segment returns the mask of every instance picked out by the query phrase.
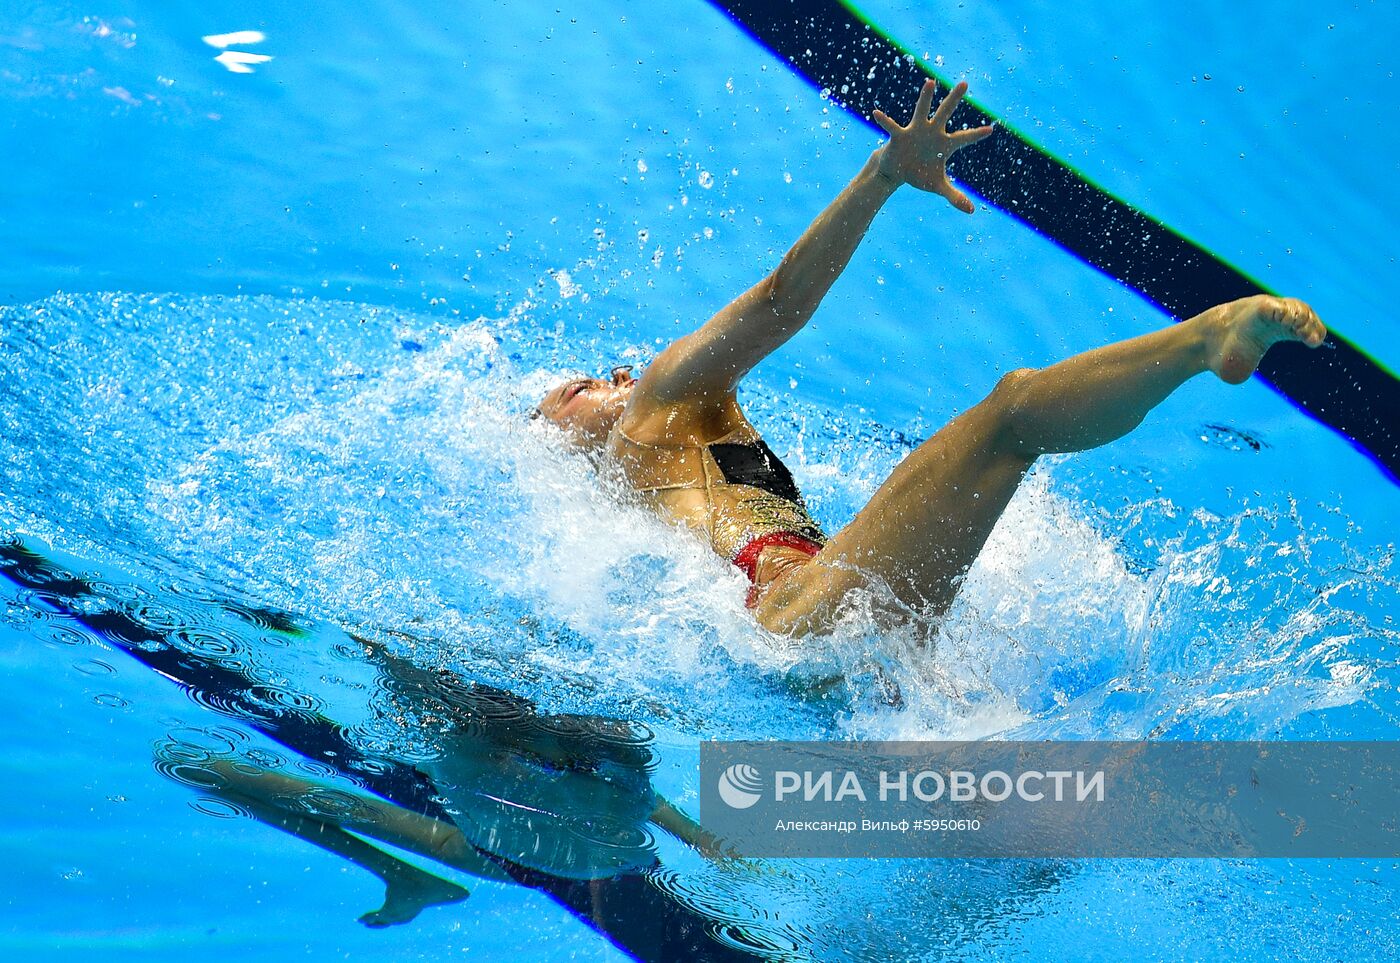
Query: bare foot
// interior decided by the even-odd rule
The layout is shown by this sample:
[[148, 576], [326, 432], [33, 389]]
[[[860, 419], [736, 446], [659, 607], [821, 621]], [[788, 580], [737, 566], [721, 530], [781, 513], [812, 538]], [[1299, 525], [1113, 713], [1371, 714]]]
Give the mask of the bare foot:
[[1209, 326], [1208, 345], [1208, 365], [1226, 383], [1238, 384], [1247, 380], [1255, 371], [1268, 348], [1280, 341], [1299, 341], [1311, 348], [1319, 347], [1326, 336], [1326, 329], [1314, 311], [1306, 304], [1298, 299], [1259, 295], [1220, 305], [1199, 316]]
[[470, 895], [467, 889], [423, 871], [412, 868], [385, 879], [386, 889], [384, 904], [380, 909], [366, 913], [358, 921], [371, 928], [380, 928], [410, 922], [424, 909], [430, 906], [451, 904], [463, 901]]

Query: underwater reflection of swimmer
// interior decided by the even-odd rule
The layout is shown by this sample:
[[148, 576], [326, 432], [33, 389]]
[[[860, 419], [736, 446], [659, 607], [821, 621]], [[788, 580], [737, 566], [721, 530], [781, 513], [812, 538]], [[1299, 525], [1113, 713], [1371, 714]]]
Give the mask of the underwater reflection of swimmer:
[[469, 890], [434, 875], [365, 841], [366, 836], [485, 880], [516, 882], [509, 868], [522, 866], [567, 879], [598, 880], [659, 865], [649, 825], [658, 827], [710, 858], [721, 856], [720, 842], [655, 792], [650, 783], [650, 734], [641, 726], [605, 717], [539, 713], [530, 702], [509, 692], [458, 678], [448, 671], [427, 671], [371, 642], [357, 639], [384, 675], [382, 681], [397, 715], [411, 714], [435, 732], [436, 758], [417, 767], [443, 798], [452, 822], [419, 813], [370, 794], [348, 791], [270, 769], [244, 759], [216, 758], [182, 770], [196, 781], [263, 822], [345, 858], [377, 876], [385, 885], [384, 906], [359, 917], [367, 926], [380, 927], [410, 921], [425, 907], [465, 900]]
[[[784, 936], [762, 930], [753, 919], [736, 920], [712, 900], [697, 900], [674, 883], [681, 877], [648, 852], [642, 871], [608, 873], [575, 865], [572, 877], [543, 868], [554, 859], [545, 841], [520, 847], [520, 861], [469, 844], [488, 831], [492, 821], [452, 812], [454, 785], [440, 786], [401, 754], [419, 760], [437, 732], [466, 739], [475, 730], [498, 750], [514, 745], [532, 755], [559, 758], [558, 767], [586, 769], [588, 759], [618, 758], [646, 771], [648, 731], [611, 720], [538, 713], [530, 703], [509, 693], [431, 672], [328, 625], [307, 624], [293, 615], [191, 586], [167, 587], [133, 579], [75, 557], [59, 562], [49, 548], [0, 532], [0, 578], [21, 588], [30, 611], [54, 617], [64, 646], [86, 638], [122, 653], [181, 687], [198, 707], [239, 723], [237, 728], [177, 725], [156, 747], [157, 772], [203, 791], [222, 789], [246, 811], [362, 861], [390, 884], [385, 907], [366, 921], [378, 925], [411, 917], [428, 904], [459, 899], [466, 892], [394, 859], [353, 834], [397, 841], [437, 859], [462, 837], [469, 845], [457, 851], [466, 865], [548, 897], [623, 951], [640, 960], [751, 960]], [[284, 672], [263, 657], [308, 644], [353, 666], [353, 690], [362, 698], [366, 681], [377, 694], [369, 704], [383, 724], [366, 733], [374, 748], [323, 713], [317, 696], [285, 688]], [[651, 822], [712, 856], [718, 847], [688, 819], [654, 795], [643, 778], [637, 807], [650, 800]], [[296, 765], [320, 778], [343, 772], [368, 791], [351, 792], [284, 774], [285, 759], [274, 747], [247, 748], [248, 728], [303, 757]], [[403, 754], [381, 748], [388, 729], [404, 733], [412, 747]], [[531, 806], [529, 793], [497, 801]], [[380, 682], [363, 679], [366, 667]], [[404, 635], [408, 648], [419, 641]]]

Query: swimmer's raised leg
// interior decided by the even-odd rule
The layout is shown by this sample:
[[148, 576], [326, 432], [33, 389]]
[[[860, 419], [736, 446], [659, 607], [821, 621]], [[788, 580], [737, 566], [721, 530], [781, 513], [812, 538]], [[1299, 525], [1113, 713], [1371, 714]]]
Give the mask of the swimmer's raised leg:
[[1229, 384], [1243, 383], [1254, 373], [1268, 348], [1279, 341], [1294, 340], [1316, 348], [1327, 334], [1321, 322], [1308, 306], [1299, 300], [1259, 296], [1217, 306], [1176, 326], [1089, 351], [1039, 371], [1012, 372], [1014, 388], [1008, 401], [1012, 407], [1005, 425], [1013, 451], [1033, 455], [1081, 451], [1111, 442], [1135, 428], [1151, 410], [1188, 379], [1208, 369]]
[[1290, 339], [1317, 348], [1327, 333], [1314, 312], [1300, 300], [1258, 296], [1220, 305], [1170, 328], [1096, 349], [1041, 370], [1023, 369], [1006, 374], [986, 400], [954, 419], [901, 463], [858, 516], [807, 565], [774, 585], [754, 611], [760, 622], [771, 630], [799, 634], [828, 630], [846, 593], [869, 584], [872, 576], [888, 585], [900, 602], [937, 614], [945, 609], [1027, 470], [1041, 453], [1080, 451], [1102, 445], [1132, 431], [1149, 411], [1189, 378], [1209, 370], [1230, 384], [1247, 380], [1272, 344]]

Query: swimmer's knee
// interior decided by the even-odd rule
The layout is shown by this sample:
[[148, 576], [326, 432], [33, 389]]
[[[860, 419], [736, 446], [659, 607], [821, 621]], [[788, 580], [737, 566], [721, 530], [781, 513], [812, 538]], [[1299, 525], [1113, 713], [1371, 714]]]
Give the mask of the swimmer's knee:
[[987, 400], [999, 407], [1011, 410], [1023, 402], [1030, 382], [1040, 369], [1022, 367], [1006, 372], [999, 380]]
[[1028, 399], [1030, 385], [1040, 370], [1026, 367], [1012, 370], [1002, 376], [987, 399], [983, 403], [994, 422], [993, 447], [998, 453], [1033, 462], [1042, 452], [1028, 441], [1024, 416]]

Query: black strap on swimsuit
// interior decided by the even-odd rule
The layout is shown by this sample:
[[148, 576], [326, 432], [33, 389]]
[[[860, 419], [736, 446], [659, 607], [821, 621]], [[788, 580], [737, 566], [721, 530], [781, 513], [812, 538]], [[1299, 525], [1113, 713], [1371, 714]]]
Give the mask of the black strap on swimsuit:
[[744, 485], [759, 489], [800, 506], [805, 504], [789, 470], [761, 437], [753, 442], [739, 443], [717, 443], [707, 446], [727, 483]]

